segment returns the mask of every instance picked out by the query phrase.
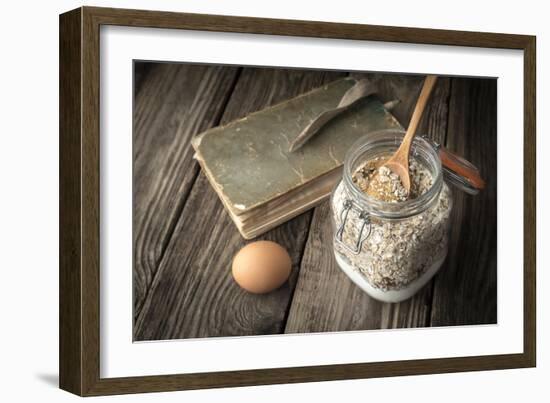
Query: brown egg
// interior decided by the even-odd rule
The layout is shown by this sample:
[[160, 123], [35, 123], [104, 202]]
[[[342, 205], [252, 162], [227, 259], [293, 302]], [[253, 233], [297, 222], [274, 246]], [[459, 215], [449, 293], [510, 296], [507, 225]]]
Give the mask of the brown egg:
[[258, 241], [249, 244], [242, 248], [236, 255], [233, 260], [232, 267], [232, 273], [235, 280], [242, 288], [249, 292], [259, 294], [267, 293], [280, 287], [288, 278], [290, 274], [292, 265], [290, 257], [286, 249], [274, 242], [270, 241]]

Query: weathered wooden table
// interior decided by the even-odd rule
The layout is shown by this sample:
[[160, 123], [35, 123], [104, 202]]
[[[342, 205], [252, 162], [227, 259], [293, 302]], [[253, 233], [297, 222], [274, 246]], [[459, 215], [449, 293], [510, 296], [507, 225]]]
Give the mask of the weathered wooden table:
[[[245, 244], [193, 157], [190, 139], [200, 132], [290, 98], [342, 76], [347, 73], [197, 65], [136, 63], [134, 122], [134, 340], [145, 340], [416, 327], [496, 323], [496, 80], [440, 78], [419, 129], [476, 164], [488, 182], [486, 190], [474, 197], [455, 192], [449, 255], [439, 274], [411, 300], [397, 304], [385, 304], [369, 298], [338, 269], [332, 255], [329, 209], [326, 202], [262, 236], [285, 246], [292, 257], [293, 267], [290, 280], [278, 290], [262, 296], [248, 294], [237, 286], [231, 276], [231, 261], [235, 253]], [[382, 101], [401, 99], [393, 114], [406, 127], [424, 77], [369, 74], [378, 81]]]

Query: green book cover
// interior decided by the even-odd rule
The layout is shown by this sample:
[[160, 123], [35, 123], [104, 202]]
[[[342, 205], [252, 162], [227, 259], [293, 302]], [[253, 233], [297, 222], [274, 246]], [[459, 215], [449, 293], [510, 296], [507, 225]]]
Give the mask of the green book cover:
[[192, 142], [197, 158], [214, 188], [226, 206], [238, 215], [261, 206], [321, 177], [342, 165], [347, 151], [355, 141], [371, 131], [402, 127], [376, 96], [370, 96], [358, 101], [349, 109], [328, 123], [300, 149], [291, 153], [289, 149], [290, 144], [308, 124], [320, 114], [337, 106], [344, 93], [357, 82], [352, 78], [343, 78], [304, 94], [225, 125], [211, 129], [195, 137]]

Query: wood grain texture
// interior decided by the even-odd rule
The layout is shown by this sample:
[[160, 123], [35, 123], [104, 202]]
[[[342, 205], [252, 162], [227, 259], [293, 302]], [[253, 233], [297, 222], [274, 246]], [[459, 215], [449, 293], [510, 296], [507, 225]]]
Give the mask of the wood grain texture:
[[158, 26], [169, 28], [208, 31], [230, 32], [326, 38], [393, 42], [400, 43], [410, 43], [497, 48], [523, 49], [530, 40], [535, 38], [527, 35], [433, 29], [357, 24], [350, 24], [327, 22], [277, 19], [250, 17], [200, 14], [142, 10], [123, 9], [92, 7], [83, 7], [88, 11], [99, 21], [105, 24], [145, 27]]
[[423, 79], [423, 75], [406, 75], [398, 74], [370, 73], [352, 72], [351, 76], [361, 79], [367, 79], [373, 82], [377, 89], [377, 94], [383, 102], [398, 100], [399, 102], [392, 111], [393, 114], [403, 127], [407, 127], [408, 123], [413, 111], [416, 99], [415, 97], [419, 94]]
[[497, 229], [496, 180], [497, 176], [496, 139], [496, 80], [452, 78], [449, 126], [446, 147], [471, 161], [478, 166], [487, 182], [486, 188], [475, 197], [454, 190], [454, 204], [451, 221], [451, 230], [448, 257], [435, 281], [433, 305], [431, 319], [431, 326], [440, 326], [496, 323], [497, 315], [496, 269], [497, 265], [496, 233]]
[[80, 171], [81, 179], [81, 215], [80, 219], [81, 229], [81, 312], [82, 317], [81, 328], [81, 342], [84, 347], [81, 351], [79, 359], [86, 364], [82, 366], [81, 389], [84, 395], [90, 393], [97, 381], [100, 371], [100, 309], [99, 305], [100, 293], [100, 186], [101, 178], [99, 170], [100, 164], [100, 72], [96, 64], [99, 59], [99, 41], [91, 38], [99, 38], [100, 26], [96, 24], [86, 9], [82, 9], [82, 56], [81, 63], [82, 67], [81, 88], [82, 104], [80, 133], [82, 142], [81, 149]]
[[536, 336], [537, 330], [536, 318], [537, 314], [536, 301], [536, 235], [537, 231], [536, 208], [536, 184], [537, 180], [536, 163], [536, 38], [531, 36], [524, 46], [524, 174], [524, 260], [524, 345], [523, 354], [525, 362], [532, 366], [536, 366]]
[[81, 10], [75, 10], [60, 16], [59, 48], [60, 52], [59, 90], [60, 96], [59, 135], [59, 203], [59, 266], [59, 330], [60, 334], [59, 347], [59, 386], [63, 389], [78, 394], [82, 394], [82, 347], [81, 284], [82, 276], [80, 264], [81, 254], [81, 181], [80, 171], [81, 149], [81, 95], [80, 87], [82, 72], [82, 51], [80, 38], [81, 26]]
[[[334, 259], [331, 246], [333, 233], [329, 203], [325, 202], [315, 209], [308, 242], [305, 250], [299, 279], [292, 303], [285, 332], [290, 333], [378, 329], [428, 326], [432, 304], [431, 282], [412, 299], [396, 304], [381, 303], [369, 297], [349, 280], [345, 274], [339, 269]], [[423, 77], [392, 75], [366, 74], [361, 76], [375, 81], [383, 100], [400, 99], [400, 103], [396, 108], [402, 120], [408, 122], [412, 113], [416, 99], [423, 81]], [[419, 133], [425, 133], [438, 142], [444, 142], [447, 126], [450, 80], [442, 77], [438, 82], [431, 99], [420, 124]]]
[[155, 65], [155, 63], [151, 62], [135, 60], [133, 63], [133, 72], [134, 76], [133, 80], [134, 90], [134, 97], [138, 94], [142, 87], [142, 85], [148, 75], [151, 71]]
[[[411, 117], [425, 76], [421, 75], [386, 74], [380, 73], [361, 73], [355, 72], [350, 75], [359, 79], [363, 78], [371, 80], [377, 86], [377, 94], [383, 102], [398, 100], [399, 102], [391, 112], [405, 129]], [[446, 122], [448, 111], [450, 84], [450, 79], [445, 77], [440, 77], [432, 95], [418, 129], [418, 135], [427, 134], [436, 141], [444, 141], [447, 127]]]
[[[286, 247], [293, 261], [293, 271], [289, 282], [277, 291], [264, 296], [256, 296], [248, 294], [239, 288], [232, 279], [230, 269], [233, 256], [245, 244], [204, 175], [200, 174], [194, 185], [188, 201], [183, 210], [142, 312], [135, 325], [136, 340], [164, 339], [280, 333], [298, 273], [300, 261], [312, 213], [304, 214], [266, 234], [260, 238], [274, 240]], [[243, 70], [222, 118], [222, 124], [319, 86], [338, 77], [340, 73], [273, 69], [258, 69], [251, 68]]]
[[319, 206], [315, 210], [307, 244], [301, 264], [300, 275], [290, 310], [285, 333], [296, 333], [353, 330], [376, 329], [387, 327], [388, 323], [383, 322], [382, 312], [385, 305], [370, 298], [349, 279], [338, 267], [334, 259], [331, 244], [332, 235], [330, 207], [328, 201]]
[[135, 97], [133, 145], [134, 160], [133, 167], [133, 226], [134, 248], [134, 316], [137, 317], [179, 215], [198, 172], [198, 168], [192, 157], [194, 152], [189, 142], [192, 136], [218, 124], [239, 73], [239, 67], [212, 66], [162, 63], [150, 68], [147, 79]]

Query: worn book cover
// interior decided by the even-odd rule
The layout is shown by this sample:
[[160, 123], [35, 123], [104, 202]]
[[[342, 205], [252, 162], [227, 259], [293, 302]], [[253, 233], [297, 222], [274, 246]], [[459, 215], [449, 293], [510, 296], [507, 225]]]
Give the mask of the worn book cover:
[[349, 109], [328, 123], [300, 149], [289, 153], [290, 144], [308, 124], [320, 114], [337, 106], [344, 93], [357, 82], [352, 78], [343, 78], [292, 99], [260, 111], [226, 125], [211, 129], [194, 138], [192, 144], [196, 152], [196, 157], [212, 185], [244, 236], [249, 239], [252, 233], [257, 235], [289, 219], [323, 200], [340, 177], [334, 171], [342, 166], [347, 151], [354, 142], [371, 131], [402, 127], [376, 96], [370, 96], [360, 100]]

